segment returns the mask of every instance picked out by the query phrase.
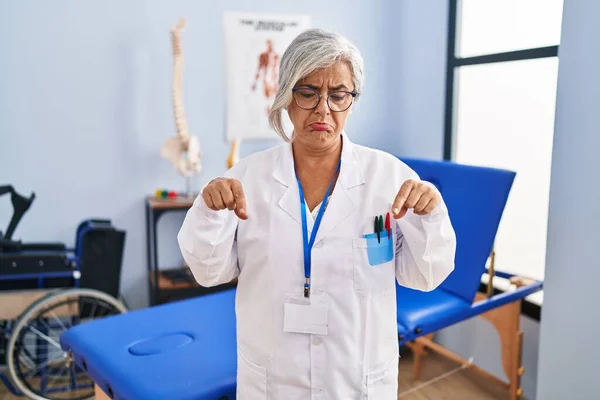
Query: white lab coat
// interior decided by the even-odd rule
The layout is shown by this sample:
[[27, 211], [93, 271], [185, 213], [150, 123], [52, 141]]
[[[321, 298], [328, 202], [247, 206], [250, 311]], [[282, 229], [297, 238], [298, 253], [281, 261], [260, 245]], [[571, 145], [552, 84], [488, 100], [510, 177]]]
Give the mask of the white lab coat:
[[[311, 290], [310, 301], [328, 307], [328, 335], [317, 335], [283, 332], [284, 304], [289, 295], [302, 297], [304, 281], [303, 247], [299, 192], [294, 170], [291, 144], [284, 144], [246, 157], [225, 174], [242, 182], [246, 198], [248, 219], [244, 221], [228, 210], [216, 212], [209, 209], [200, 195], [188, 212], [178, 235], [181, 251], [195, 278], [202, 286], [213, 286], [238, 278], [236, 301], [238, 361], [238, 399], [262, 400], [351, 399], [396, 400], [399, 351], [397, 333], [395, 278], [402, 285], [424, 291], [434, 290], [454, 269], [455, 236], [444, 202], [428, 216], [417, 216], [410, 211], [400, 220], [392, 220], [393, 260], [374, 266], [369, 265], [366, 234], [374, 232], [374, 216], [391, 212], [392, 203], [403, 182], [409, 178], [419, 179], [415, 172], [395, 157], [386, 153], [354, 144], [343, 134], [342, 164], [340, 174], [319, 228], [312, 252]], [[309, 235], [313, 224], [311, 214], [307, 212]]]

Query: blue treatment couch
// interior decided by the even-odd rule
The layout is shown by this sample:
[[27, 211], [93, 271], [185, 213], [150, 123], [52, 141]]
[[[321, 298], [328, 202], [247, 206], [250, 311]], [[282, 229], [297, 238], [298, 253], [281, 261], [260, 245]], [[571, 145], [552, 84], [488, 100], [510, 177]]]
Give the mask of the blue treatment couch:
[[[169, 399], [234, 399], [236, 383], [236, 338], [234, 302], [235, 289], [132, 312], [74, 327], [61, 336], [61, 345], [88, 374], [109, 398], [134, 400]], [[541, 288], [541, 282], [529, 281], [525, 286], [521, 281], [516, 289], [492, 296], [484, 296], [478, 292], [499, 224], [515, 175], [509, 171], [456, 164], [449, 162], [403, 159], [424, 179], [433, 182], [444, 196], [457, 237], [456, 269], [446, 281], [434, 291], [426, 293], [397, 286], [399, 343], [412, 348], [419, 361], [425, 347], [438, 351], [461, 362], [460, 358], [432, 341], [431, 334], [438, 330], [479, 315], [498, 321], [512, 320], [510, 327], [499, 327], [510, 346], [505, 366], [510, 382], [507, 386], [513, 399], [519, 395], [520, 349], [518, 322], [521, 299]], [[496, 312], [506, 313], [497, 319]], [[510, 279], [507, 274], [497, 274]]]
[[[455, 259], [455, 269], [447, 279], [433, 292], [422, 292], [397, 286], [398, 316], [399, 331], [405, 331], [400, 340], [405, 342], [449, 326], [522, 298], [541, 289], [541, 282], [536, 282], [507, 293], [473, 304], [481, 282], [481, 277], [486, 271], [486, 262], [491, 253], [498, 226], [515, 176], [515, 172], [488, 168], [460, 165], [454, 163], [404, 159], [423, 179], [434, 183], [443, 194], [457, 238], [457, 249]], [[504, 277], [510, 278], [509, 274], [500, 274]]]
[[74, 362], [86, 372], [96, 384], [109, 398], [133, 400], [150, 400], [235, 399], [237, 358], [236, 349], [235, 288], [224, 291], [191, 299], [138, 310], [76, 326], [62, 334], [60, 340], [62, 348], [70, 352]]
[[[495, 271], [492, 256], [489, 271], [485, 265], [493, 251], [494, 240], [516, 174], [512, 171], [464, 165], [455, 163], [414, 159], [402, 159], [422, 177], [420, 178], [434, 183], [444, 197], [457, 238], [457, 249], [455, 259], [455, 271], [433, 292], [421, 292], [396, 285], [398, 334], [399, 342], [412, 348], [415, 352], [415, 376], [419, 374], [420, 357], [426, 347], [467, 365], [467, 361], [432, 341], [432, 333], [479, 315], [491, 322], [498, 332], [502, 349], [503, 368], [510, 382], [504, 382], [475, 366], [475, 370], [505, 386], [509, 391], [509, 399], [514, 400], [521, 396], [520, 380], [523, 370], [521, 363], [521, 351], [522, 335], [519, 329], [519, 320], [522, 300], [527, 296], [542, 289], [542, 282]], [[491, 285], [495, 276], [514, 282], [513, 289], [496, 295], [490, 286], [486, 295], [479, 292], [482, 275], [489, 272]]]

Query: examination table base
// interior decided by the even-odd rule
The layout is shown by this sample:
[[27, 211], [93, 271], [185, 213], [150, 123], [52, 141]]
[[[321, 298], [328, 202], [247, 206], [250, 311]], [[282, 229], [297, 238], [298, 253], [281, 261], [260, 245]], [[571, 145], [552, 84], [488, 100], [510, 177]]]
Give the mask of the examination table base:
[[[510, 400], [516, 400], [522, 397], [521, 377], [525, 371], [522, 362], [522, 332], [520, 328], [520, 320], [522, 300], [519, 299], [481, 314], [479, 316], [490, 322], [497, 332], [500, 343], [502, 367], [508, 381], [502, 380], [495, 375], [478, 366], [471, 360], [467, 360], [456, 353], [437, 343], [433, 340], [434, 332], [417, 338], [405, 344], [413, 352], [413, 374], [415, 380], [420, 380], [423, 357], [427, 354], [427, 350], [433, 351], [438, 354], [470, 369], [487, 379], [496, 383], [508, 391]], [[487, 294], [479, 292], [475, 297], [474, 305], [489, 298]], [[512, 282], [518, 287], [523, 286], [523, 281], [516, 279]]]

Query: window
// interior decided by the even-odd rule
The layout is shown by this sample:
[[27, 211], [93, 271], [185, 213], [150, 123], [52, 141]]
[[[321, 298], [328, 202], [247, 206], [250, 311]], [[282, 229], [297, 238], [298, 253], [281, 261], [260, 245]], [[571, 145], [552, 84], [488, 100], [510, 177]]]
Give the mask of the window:
[[[544, 279], [547, 221], [558, 65], [558, 58], [562, 13], [562, 0], [450, 0], [450, 9], [444, 158], [461, 163], [510, 169], [517, 173], [498, 232], [495, 244], [495, 269], [539, 279]], [[539, 307], [543, 302], [543, 292], [528, 297], [529, 301]]]
[[457, 26], [459, 34], [457, 44], [457, 55], [462, 58], [558, 45], [560, 38], [560, 31], [562, 15], [563, 0], [461, 0], [458, 5], [459, 26]]

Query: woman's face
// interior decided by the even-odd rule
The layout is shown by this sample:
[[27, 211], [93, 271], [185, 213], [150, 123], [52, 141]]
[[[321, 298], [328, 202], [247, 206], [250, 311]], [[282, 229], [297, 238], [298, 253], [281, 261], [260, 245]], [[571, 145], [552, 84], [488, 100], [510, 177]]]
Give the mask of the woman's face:
[[[327, 95], [336, 91], [346, 91], [350, 92], [354, 90], [351, 70], [346, 62], [339, 62], [327, 68], [318, 70], [297, 82], [294, 88], [310, 88], [316, 90], [321, 96], [319, 103], [314, 109], [304, 109], [315, 103], [318, 97], [313, 91], [302, 91], [294, 93], [294, 99], [288, 108], [288, 114], [294, 126], [294, 134], [298, 140], [303, 142], [308, 141], [313, 145], [319, 142], [325, 143], [331, 139], [337, 138], [344, 128], [348, 116], [352, 107], [340, 112], [332, 112], [327, 103]], [[339, 93], [331, 96], [329, 102], [335, 110], [343, 108], [354, 99], [350, 96]], [[304, 108], [300, 107], [297, 102], [298, 101]]]

